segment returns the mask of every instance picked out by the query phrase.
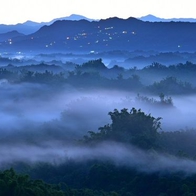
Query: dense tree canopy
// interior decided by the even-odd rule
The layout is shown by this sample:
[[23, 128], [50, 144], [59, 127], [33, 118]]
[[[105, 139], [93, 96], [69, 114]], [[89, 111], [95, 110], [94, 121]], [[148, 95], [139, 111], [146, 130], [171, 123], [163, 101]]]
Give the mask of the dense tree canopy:
[[156, 140], [158, 133], [158, 128], [159, 130], [161, 124], [160, 121], [161, 118], [155, 118], [150, 115], [151, 114], [147, 115], [139, 109], [139, 110], [132, 108], [129, 113], [128, 109], [127, 108], [126, 110], [125, 108], [120, 111], [119, 112], [116, 108], [113, 112], [109, 112], [110, 118], [111, 116], [112, 123], [99, 128], [99, 132], [95, 133], [96, 132], [89, 132], [90, 136], [85, 136], [85, 141], [89, 141], [112, 140], [122, 142], [131, 143], [145, 149], [151, 148], [156, 146]]

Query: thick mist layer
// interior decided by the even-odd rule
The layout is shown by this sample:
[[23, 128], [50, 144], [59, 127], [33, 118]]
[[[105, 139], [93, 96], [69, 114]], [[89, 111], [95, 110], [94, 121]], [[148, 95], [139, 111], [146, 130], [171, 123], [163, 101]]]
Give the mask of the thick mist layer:
[[[151, 104], [136, 101], [136, 94], [131, 92], [102, 90], [88, 91], [78, 91], [71, 87], [59, 90], [50, 89], [48, 86], [37, 84], [20, 84], [12, 85], [8, 83], [0, 84], [1, 95], [0, 100], [1, 100], [0, 104], [1, 128], [17, 127], [28, 121], [43, 123], [51, 120], [63, 118], [68, 123], [73, 120], [80, 119], [85, 123], [92, 124], [96, 121], [97, 125], [92, 127], [96, 129], [104, 123], [108, 123], [108, 112], [116, 108], [119, 109], [126, 108], [131, 109], [132, 107], [141, 108], [144, 112], [149, 113], [156, 117], [162, 117], [162, 124], [169, 128], [171, 125], [172, 129], [190, 127], [194, 128], [196, 127], [194, 115], [196, 113], [194, 108], [195, 102], [195, 96], [172, 96], [174, 107], [156, 107]], [[159, 99], [157, 96], [155, 99]]]
[[177, 158], [173, 156], [164, 154], [159, 154], [154, 151], [150, 151], [146, 152], [129, 145], [127, 146], [119, 143], [115, 143], [111, 142], [99, 144], [93, 147], [87, 147], [75, 145], [74, 146], [63, 144], [58, 144], [58, 142], [48, 143], [43, 142], [42, 146], [22, 145], [14, 145], [8, 148], [9, 147], [5, 145], [1, 145], [0, 151], [1, 161], [0, 160], [1, 167], [12, 164], [15, 162], [24, 162], [29, 164], [40, 163], [49, 163], [53, 165], [58, 165], [72, 161], [80, 163], [81, 162], [93, 160], [108, 161], [120, 167], [124, 166], [137, 169], [139, 171], [150, 173], [153, 172], [178, 172], [180, 171], [187, 175], [194, 174], [196, 173], [196, 162], [191, 160], [181, 158]]
[[108, 112], [118, 109], [126, 108], [130, 109], [134, 107], [138, 109], [141, 108], [145, 113], [150, 114], [155, 117], [162, 117], [162, 131], [175, 131], [181, 129], [191, 128], [196, 129], [195, 118], [195, 108], [196, 102], [195, 96], [172, 96], [174, 106], [170, 107], [158, 107], [148, 103], [136, 101], [136, 94], [132, 92], [103, 90], [77, 90], [72, 87], [67, 86], [62, 89], [56, 89], [44, 85], [24, 83], [22, 84], [10, 84], [4, 81], [0, 86], [1, 93], [0, 102], [0, 143], [0, 147], [1, 165], [18, 161], [22, 161], [30, 163], [41, 162], [57, 163], [60, 164], [67, 160], [72, 159], [76, 161], [82, 161], [94, 159], [108, 160], [118, 165], [126, 165], [131, 167], [135, 167], [143, 171], [162, 171], [169, 170], [173, 171], [196, 172], [195, 162], [190, 160], [182, 159], [167, 155], [158, 154], [154, 152], [148, 152], [142, 151], [131, 146], [126, 146], [122, 144], [110, 143], [100, 144], [92, 148], [77, 146], [75, 142], [80, 139], [90, 131], [97, 131], [99, 127], [103, 126], [111, 122]]
[[135, 93], [120, 91], [110, 91], [102, 90], [88, 91], [82, 90], [82, 92], [73, 88], [69, 87], [60, 90], [56, 90], [44, 85], [37, 84], [17, 84], [13, 85], [6, 83], [0, 86], [2, 94], [0, 100], [0, 111], [1, 123], [0, 121], [2, 136], [4, 131], [19, 132], [24, 128], [21, 127], [27, 127], [33, 123], [35, 127], [44, 123], [52, 123], [58, 122], [68, 127], [72, 127], [73, 132], [80, 132], [77, 130], [83, 128], [83, 135], [91, 129], [96, 130], [101, 126], [110, 122], [109, 119], [108, 112], [113, 111], [114, 108], [119, 109], [126, 108], [130, 109], [134, 107], [138, 109], [141, 108], [143, 111], [156, 117], [162, 117], [162, 129], [165, 131], [174, 131], [178, 129], [192, 128], [196, 128], [195, 119], [195, 96], [172, 96], [174, 107], [159, 107], [143, 102], [137, 102]]

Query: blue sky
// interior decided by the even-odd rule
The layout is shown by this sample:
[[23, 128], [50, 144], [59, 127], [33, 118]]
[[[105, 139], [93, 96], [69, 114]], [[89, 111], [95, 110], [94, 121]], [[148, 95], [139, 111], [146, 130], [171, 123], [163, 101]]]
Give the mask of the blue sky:
[[55, 18], [68, 16], [72, 14], [78, 14], [83, 15], [89, 18], [96, 19], [106, 18], [116, 16], [121, 18], [136, 17], [140, 17], [148, 14], [152, 14], [162, 18], [196, 18], [195, 4], [195, 0], [135, 0], [6, 0], [1, 2], [0, 11], [0, 24], [15, 24], [20, 22], [24, 22], [28, 20], [39, 22], [44, 22], [49, 21]]

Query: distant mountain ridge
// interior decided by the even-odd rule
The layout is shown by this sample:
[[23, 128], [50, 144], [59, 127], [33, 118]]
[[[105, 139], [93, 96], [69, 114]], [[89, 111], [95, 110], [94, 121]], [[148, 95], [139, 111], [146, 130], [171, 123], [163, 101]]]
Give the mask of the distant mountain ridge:
[[35, 32], [40, 28], [45, 25], [50, 25], [56, 21], [59, 20], [76, 20], [76, 21], [85, 19], [84, 20], [92, 21], [95, 19], [90, 19], [84, 16], [80, 15], [72, 14], [72, 15], [64, 17], [54, 19], [48, 22], [42, 22], [40, 23], [32, 21], [29, 20], [23, 23], [19, 23], [14, 25], [10, 25], [0, 24], [0, 33], [6, 33], [12, 31], [18, 31], [20, 33], [25, 34], [27, 35]]
[[[91, 19], [84, 16], [75, 14], [72, 14], [69, 16], [58, 18], [56, 18], [48, 22], [37, 22], [31, 21], [29, 20], [23, 23], [20, 23], [13, 25], [0, 24], [0, 34], [5, 33], [12, 31], [17, 31], [20, 33], [27, 35], [35, 32], [45, 25], [50, 25], [56, 21], [61, 20], [69, 20], [76, 21], [80, 20], [95, 21], [99, 21], [95, 19]], [[157, 17], [153, 15], [150, 14], [139, 18], [138, 18], [139, 20], [153, 22], [172, 22], [170, 21], [179, 22], [196, 22], [196, 19], [192, 18], [178, 18], [166, 19]]]
[[7, 41], [11, 43], [12, 42], [12, 38], [24, 36], [24, 34], [22, 34], [17, 31], [11, 31], [7, 33], [4, 33], [0, 34], [0, 42], [7, 40]]
[[71, 52], [75, 51], [80, 52], [96, 52], [114, 50], [129, 50], [127, 51], [138, 50], [173, 51], [196, 51], [196, 23], [184, 22], [146, 22], [132, 17], [125, 19], [114, 17], [112, 18], [104, 19], [97, 21], [89, 21], [84, 19], [80, 20], [58, 20], [50, 25], [46, 25], [42, 27], [36, 32], [31, 34], [14, 37], [11, 44], [4, 42], [0, 42], [0, 50], [24, 51], [28, 50], [33, 51], [58, 51]]
[[150, 14], [139, 18], [137, 18], [143, 21], [156, 22], [172, 22], [170, 21], [177, 22], [196, 22], [196, 19], [194, 18], [169, 18], [171, 19], [160, 18]]

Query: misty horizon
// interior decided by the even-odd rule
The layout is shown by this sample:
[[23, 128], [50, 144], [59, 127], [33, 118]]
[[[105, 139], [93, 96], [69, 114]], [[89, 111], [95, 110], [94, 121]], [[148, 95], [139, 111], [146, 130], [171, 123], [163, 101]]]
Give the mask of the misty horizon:
[[[0, 195], [45, 195], [49, 196], [58, 195], [93, 195], [97, 196], [140, 195], [195, 195], [196, 163], [196, 117], [196, 48], [195, 44], [196, 18], [186, 16], [194, 16], [190, 10], [190, 14], [179, 14], [179, 4], [172, 4], [168, 7], [167, 2], [159, 5], [154, 2], [152, 11], [151, 4], [146, 2], [140, 3], [135, 1], [136, 8], [128, 1], [124, 2], [113, 1], [113, 9], [108, 9], [112, 3], [106, 1], [104, 6], [99, 1], [83, 3], [86, 1], [67, 3], [66, 9], [59, 0], [46, 6], [42, 1], [38, 6], [34, 1], [29, 1], [27, 7], [25, 1], [15, 3], [15, 9], [11, 12], [9, 20], [13, 21], [12, 15], [19, 23], [0, 25], [0, 158]], [[27, 14], [22, 17], [17, 17], [17, 13], [22, 8]], [[87, 4], [91, 9], [83, 11]], [[171, 13], [176, 8], [176, 14]], [[125, 10], [120, 15], [119, 10]], [[27, 20], [23, 24], [20, 20]], [[142, 10], [138, 12], [137, 6]], [[185, 11], [188, 1], [184, 6]], [[146, 15], [146, 10], [151, 13]], [[32, 9], [28, 10], [29, 4]]]
[[0, 23], [0, 25], [14, 25], [25, 24], [28, 26], [39, 24], [47, 25], [58, 20], [86, 20], [93, 21], [104, 20], [110, 18], [114, 18], [116, 17], [122, 19], [127, 19], [132, 17], [143, 21], [156, 22], [169, 22], [173, 21], [177, 22], [196, 22], [196, 17], [170, 17], [172, 18], [166, 17], [160, 17], [157, 15], [150, 14], [142, 15], [139, 17], [133, 16], [131, 15], [125, 18], [123, 17], [114, 16], [110, 16], [103, 18], [90, 18], [87, 16], [74, 13], [71, 14], [66, 16], [57, 17], [46, 21], [42, 20], [43, 21], [36, 21], [29, 19], [28, 19], [25, 21], [19, 21], [15, 23]]

